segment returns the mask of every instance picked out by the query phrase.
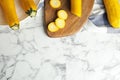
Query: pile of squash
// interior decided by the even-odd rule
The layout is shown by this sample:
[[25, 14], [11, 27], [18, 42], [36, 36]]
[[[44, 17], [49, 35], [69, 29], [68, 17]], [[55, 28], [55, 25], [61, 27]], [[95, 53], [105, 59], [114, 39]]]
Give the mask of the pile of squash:
[[[17, 13], [16, 14], [15, 1], [13, 0], [0, 0], [0, 7], [1, 7], [7, 22], [11, 29], [16, 30], [20, 29], [19, 28], [19, 22], [21, 21], [19, 21]], [[19, 0], [22, 8], [24, 9], [25, 13], [32, 17], [34, 17], [36, 15], [37, 11], [37, 7], [34, 1], [35, 0]]]
[[[58, 10], [57, 13], [57, 19], [56, 17], [55, 21], [50, 22], [48, 25], [48, 30], [51, 32], [56, 32], [61, 29], [65, 28], [67, 17], [68, 19], [68, 14], [66, 10], [60, 9], [62, 10]], [[71, 13], [75, 15], [80, 18], [82, 15], [82, 0], [70, 0], [71, 2]], [[59, 9], [61, 7], [62, 1], [60, 0], [49, 0], [49, 5], [54, 9]]]
[[[18, 14], [17, 16], [14, 0], [0, 0], [0, 7], [1, 7], [5, 17], [6, 17], [6, 20], [11, 29], [16, 30], [20, 29], [19, 28], [19, 23]], [[120, 1], [118, 0], [103, 0], [107, 14], [107, 17], [110, 24], [113, 28], [120, 28]], [[18, 0], [20, 3], [26, 14], [27, 14], [32, 17], [34, 17], [36, 15], [37, 11], [37, 6], [34, 1], [35, 0]], [[82, 16], [82, 0], [71, 0], [71, 12], [77, 16], [80, 17]], [[60, 7], [61, 3], [60, 4], [60, 0], [50, 0], [50, 3], [51, 7], [56, 8]], [[57, 2], [57, 6], [56, 4]]]
[[[120, 0], [103, 0], [105, 7], [105, 9], [106, 11], [109, 24], [114, 28], [120, 28]], [[71, 6], [71, 13], [77, 16], [77, 17], [81, 17], [82, 15], [82, 0], [70, 0], [71, 4], [70, 8]], [[50, 23], [50, 25], [48, 25], [48, 29], [50, 32], [54, 32], [58, 31], [60, 27], [57, 27], [62, 24], [63, 25], [65, 25], [65, 22], [60, 22], [59, 20], [59, 24], [56, 24], [56, 20], [55, 22]], [[50, 6], [53, 8], [58, 8], [62, 5], [61, 4], [60, 0], [50, 0]], [[60, 14], [56, 15], [59, 16], [59, 15]], [[64, 13], [63, 15], [65, 15]], [[62, 28], [64, 28], [63, 26]]]

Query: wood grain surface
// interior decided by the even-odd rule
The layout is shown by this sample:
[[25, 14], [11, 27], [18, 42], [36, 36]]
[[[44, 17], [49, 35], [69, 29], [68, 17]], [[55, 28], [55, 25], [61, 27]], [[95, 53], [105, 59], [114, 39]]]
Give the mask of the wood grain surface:
[[[94, 1], [95, 0], [82, 0], [82, 17], [80, 18], [74, 15], [70, 12], [70, 0], [60, 0], [62, 4], [62, 6], [58, 9], [53, 9], [49, 4], [49, 0], [45, 0], [45, 9], [44, 7], [45, 11], [44, 9], [45, 13], [44, 11], [45, 19], [45, 30], [49, 37], [61, 37], [68, 36], [74, 34], [79, 31], [80, 31], [80, 30], [83, 26], [84, 22], [85, 23], [89, 16], [93, 7]], [[58, 10], [61, 10], [59, 9], [63, 9], [67, 11], [69, 17], [68, 18], [66, 21], [66, 25], [65, 28], [58, 30], [60, 31], [54, 32], [49, 32], [47, 28], [47, 26], [50, 22], [55, 21], [56, 17], [57, 19], [57, 14], [56, 14]]]

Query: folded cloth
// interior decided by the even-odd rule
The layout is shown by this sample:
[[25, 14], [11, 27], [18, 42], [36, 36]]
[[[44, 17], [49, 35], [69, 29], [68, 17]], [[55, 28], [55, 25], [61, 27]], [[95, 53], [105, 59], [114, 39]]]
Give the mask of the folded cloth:
[[38, 9], [42, 8], [44, 5], [44, 0], [40, 0], [38, 7]]

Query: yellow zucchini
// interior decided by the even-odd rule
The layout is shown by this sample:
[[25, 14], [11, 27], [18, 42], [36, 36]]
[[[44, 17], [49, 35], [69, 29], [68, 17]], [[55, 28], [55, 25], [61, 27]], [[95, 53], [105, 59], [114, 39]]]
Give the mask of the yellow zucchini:
[[37, 10], [37, 6], [34, 1], [35, 0], [20, 0], [21, 5], [25, 12], [27, 14], [32, 17], [36, 16]]
[[54, 8], [59, 8], [61, 5], [61, 1], [59, 0], [50, 0], [50, 2], [49, 2], [51, 7]]
[[103, 0], [106, 10], [107, 14], [107, 17], [109, 22], [113, 28], [120, 28], [120, 4], [119, 0]]
[[14, 30], [20, 29], [19, 28], [19, 21], [16, 11], [15, 7], [14, 0], [0, 0], [0, 5], [4, 13], [5, 18], [6, 16], [6, 21], [7, 21], [11, 29], [12, 28]]
[[56, 26], [61, 29], [64, 28], [66, 23], [64, 19], [59, 18], [58, 17], [55, 21]]
[[62, 19], [66, 20], [68, 17], [68, 15], [66, 11], [64, 10], [60, 10], [57, 12], [57, 16]]
[[55, 22], [52, 22], [48, 24], [48, 30], [51, 32], [55, 32], [59, 30], [60, 29], [56, 26]]
[[65, 27], [66, 21], [65, 20], [67, 19], [68, 15], [66, 11], [64, 10], [59, 10], [57, 13], [58, 18], [55, 19], [55, 22], [50, 22], [48, 25], [48, 30], [51, 32], [55, 32], [59, 30], [59, 29], [63, 29]]
[[80, 17], [81, 17], [82, 13], [82, 0], [71, 0], [71, 13], [72, 13], [77, 16]]

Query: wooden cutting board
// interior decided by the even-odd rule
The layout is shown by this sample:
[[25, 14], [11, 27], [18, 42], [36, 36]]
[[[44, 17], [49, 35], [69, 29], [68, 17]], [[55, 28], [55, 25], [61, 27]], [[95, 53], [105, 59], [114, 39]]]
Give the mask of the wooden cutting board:
[[[82, 17], [80, 18], [72, 14], [71, 15], [70, 8], [70, 0], [59, 0], [62, 2], [62, 6], [58, 9], [55, 9], [51, 8], [50, 4], [49, 6], [49, 0], [45, 0], [45, 11], [44, 9], [45, 13], [45, 27], [46, 25], [45, 30], [49, 37], [62, 37], [66, 36], [71, 35], [79, 31], [82, 27], [84, 23], [85, 23], [89, 16], [93, 6], [94, 2], [94, 0], [82, 0]], [[54, 32], [49, 32], [47, 28], [47, 26], [50, 22], [55, 21], [55, 20], [57, 17], [56, 12], [61, 9], [62, 9], [63, 9], [67, 11], [68, 12], [68, 16], [69, 16], [67, 20], [66, 19], [66, 24], [65, 28], [58, 30], [60, 31]]]
[[[26, 14], [22, 8], [20, 4], [19, 0], [15, 0], [16, 11], [20, 21], [21, 20], [22, 20], [28, 16], [27, 14], [26, 16]], [[3, 12], [0, 6], [0, 25], [6, 25], [7, 23], [5, 19], [4, 13]], [[37, 5], [38, 5], [38, 4], [40, 0], [34, 0]]]

